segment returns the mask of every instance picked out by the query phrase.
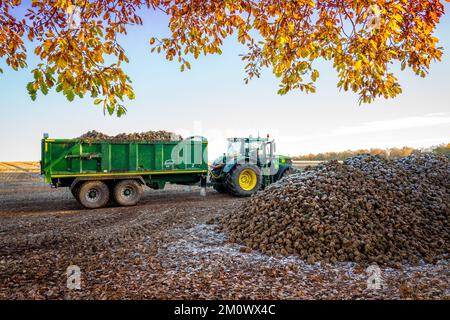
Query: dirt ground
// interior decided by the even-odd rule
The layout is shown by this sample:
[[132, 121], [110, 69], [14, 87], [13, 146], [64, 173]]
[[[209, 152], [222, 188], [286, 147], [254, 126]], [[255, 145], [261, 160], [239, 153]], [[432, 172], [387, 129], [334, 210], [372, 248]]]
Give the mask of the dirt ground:
[[[350, 263], [333, 265], [308, 264], [295, 257], [268, 257], [257, 252], [243, 253], [239, 245], [228, 242], [226, 235], [216, 232], [212, 221], [237, 206], [242, 200], [208, 190], [206, 197], [201, 197], [196, 187], [190, 190], [173, 186], [164, 191], [146, 191], [140, 205], [131, 208], [111, 207], [95, 210], [83, 210], [66, 189], [50, 189], [36, 172], [0, 173], [0, 298], [5, 299], [242, 299], [406, 299], [448, 299], [450, 295], [449, 286], [449, 261], [443, 261], [436, 265], [404, 266], [400, 269], [381, 268], [381, 289], [368, 288], [366, 267]], [[81, 290], [67, 289], [67, 267], [77, 265], [81, 272]]]

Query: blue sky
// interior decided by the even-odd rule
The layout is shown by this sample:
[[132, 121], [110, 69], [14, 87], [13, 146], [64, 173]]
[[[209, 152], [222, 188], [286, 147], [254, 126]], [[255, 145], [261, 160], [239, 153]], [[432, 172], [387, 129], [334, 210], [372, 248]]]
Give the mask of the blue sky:
[[[148, 12], [144, 16], [144, 26], [132, 28], [122, 42], [131, 61], [125, 68], [132, 79], [137, 98], [127, 104], [128, 112], [126, 116], [119, 118], [104, 115], [99, 107], [93, 105], [91, 99], [77, 99], [70, 104], [62, 95], [51, 92], [46, 96], [40, 95], [34, 103], [28, 96], [25, 87], [32, 77], [30, 70], [36, 61], [33, 57], [29, 62], [30, 69], [17, 72], [3, 67], [5, 72], [0, 78], [0, 161], [17, 161], [40, 160], [40, 140], [44, 131], [54, 138], [71, 138], [93, 129], [110, 134], [163, 129], [174, 131], [184, 135], [205, 135], [210, 141], [210, 159], [226, 151], [226, 137], [244, 135], [265, 135], [269, 132], [278, 142], [277, 152], [291, 155], [362, 148], [403, 146], [424, 147], [450, 141], [450, 19], [448, 13], [444, 16], [436, 33], [445, 49], [443, 61], [432, 65], [430, 75], [424, 79], [417, 77], [410, 71], [398, 73], [404, 93], [395, 99], [387, 100], [381, 99], [369, 105], [358, 105], [356, 94], [338, 91], [336, 73], [328, 63], [320, 63], [318, 67], [321, 76], [317, 84], [317, 93], [307, 95], [296, 91], [284, 96], [277, 95], [278, 81], [267, 69], [260, 78], [244, 84], [244, 64], [238, 55], [246, 50], [231, 37], [225, 42], [222, 56], [202, 56], [192, 63], [192, 70], [181, 74], [178, 63], [166, 61], [162, 55], [151, 54], [148, 41], [151, 36], [167, 34], [166, 20]], [[446, 12], [450, 11], [450, 5], [446, 3]]]

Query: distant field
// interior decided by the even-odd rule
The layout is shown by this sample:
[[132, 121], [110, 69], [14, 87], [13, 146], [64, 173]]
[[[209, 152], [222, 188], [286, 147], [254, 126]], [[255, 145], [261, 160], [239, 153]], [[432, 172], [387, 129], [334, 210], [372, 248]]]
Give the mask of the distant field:
[[10, 173], [15, 172], [19, 173], [28, 172], [39, 172], [40, 168], [39, 167], [39, 162], [0, 162], [0, 172], [5, 173]]
[[304, 161], [298, 160], [300, 161], [294, 160], [293, 162], [293, 166], [297, 168], [304, 168], [310, 166], [315, 166], [320, 164], [327, 161]]

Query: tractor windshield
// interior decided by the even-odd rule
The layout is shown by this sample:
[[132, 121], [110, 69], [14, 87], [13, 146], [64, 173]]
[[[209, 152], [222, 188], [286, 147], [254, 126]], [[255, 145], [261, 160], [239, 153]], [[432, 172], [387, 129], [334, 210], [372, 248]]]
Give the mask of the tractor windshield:
[[235, 141], [229, 143], [228, 148], [227, 155], [231, 157], [238, 156], [245, 153], [245, 147], [243, 141]]
[[235, 141], [231, 141], [229, 142], [227, 155], [231, 157], [238, 156], [245, 156], [256, 159], [257, 157], [262, 155], [265, 151], [265, 147], [266, 143], [263, 141], [253, 141], [237, 140]]

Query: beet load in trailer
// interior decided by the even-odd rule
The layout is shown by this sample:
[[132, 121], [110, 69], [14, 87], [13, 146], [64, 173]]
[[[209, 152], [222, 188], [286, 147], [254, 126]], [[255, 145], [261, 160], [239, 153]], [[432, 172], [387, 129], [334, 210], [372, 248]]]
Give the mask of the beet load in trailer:
[[200, 185], [205, 188], [208, 173], [207, 152], [207, 140], [202, 137], [193, 137], [178, 141], [118, 141], [100, 140], [92, 141], [80, 139], [49, 139], [47, 134], [43, 136], [42, 147], [41, 174], [45, 176], [45, 181], [56, 187], [69, 187], [75, 198], [86, 208], [99, 208], [107, 205], [110, 200], [114, 200], [117, 204], [125, 206], [135, 205], [141, 198], [144, 185], [154, 189], [163, 189], [166, 183], [185, 185]]

